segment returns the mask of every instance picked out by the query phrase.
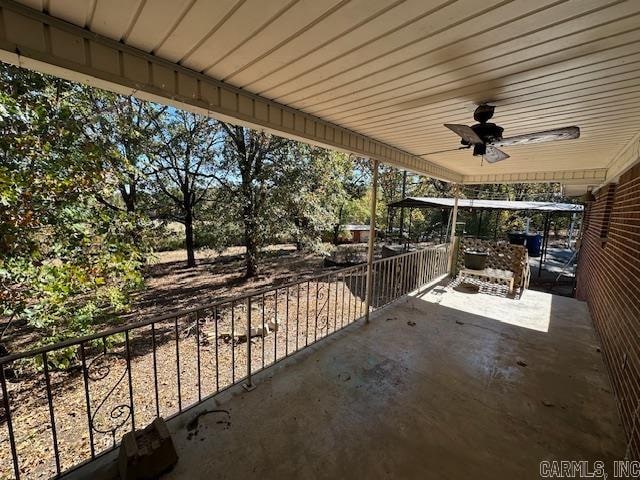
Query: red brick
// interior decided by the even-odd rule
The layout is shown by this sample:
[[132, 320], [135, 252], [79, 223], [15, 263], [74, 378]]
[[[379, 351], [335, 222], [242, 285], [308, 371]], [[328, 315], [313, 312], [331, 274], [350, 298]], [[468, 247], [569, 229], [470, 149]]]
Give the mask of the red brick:
[[619, 183], [606, 185], [597, 192], [595, 199], [586, 206], [581, 249], [579, 255], [576, 296], [580, 299], [587, 301], [592, 318], [603, 347], [603, 352], [617, 399], [622, 421], [630, 443], [630, 457], [640, 460], [640, 418], [634, 418], [639, 414], [640, 388], [640, 163], [620, 177]]

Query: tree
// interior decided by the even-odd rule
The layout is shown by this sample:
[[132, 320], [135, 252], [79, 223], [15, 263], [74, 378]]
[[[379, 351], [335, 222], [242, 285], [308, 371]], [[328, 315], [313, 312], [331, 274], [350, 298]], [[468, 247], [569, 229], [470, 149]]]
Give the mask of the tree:
[[[386, 204], [402, 199], [403, 172], [395, 167], [384, 165], [379, 166], [379, 174], [380, 198]], [[392, 218], [390, 223], [393, 223]]]
[[281, 231], [287, 231], [294, 240], [298, 250], [309, 249], [317, 251], [320, 247], [323, 232], [331, 229], [335, 221], [335, 209], [344, 202], [345, 193], [343, 181], [346, 175], [346, 170], [351, 170], [352, 166], [346, 155], [297, 142], [291, 142], [287, 157], [274, 172], [273, 187], [270, 193], [272, 208]]
[[219, 125], [215, 120], [188, 112], [171, 109], [154, 120], [157, 126], [155, 152], [149, 163], [149, 173], [152, 179], [153, 186], [162, 198], [155, 202], [156, 216], [182, 223], [185, 228], [185, 244], [187, 252], [187, 267], [195, 267], [194, 223], [196, 207], [207, 198], [212, 184], [218, 177], [215, 171], [215, 158], [218, 154], [222, 138]]
[[19, 319], [38, 329], [43, 336], [40, 342], [49, 342], [91, 331], [94, 320], [126, 307], [129, 292], [140, 285], [142, 278], [140, 269], [143, 259], [140, 249], [129, 242], [131, 225], [116, 213], [96, 201], [94, 195], [109, 174], [105, 169], [100, 149], [83, 134], [87, 104], [83, 102], [78, 86], [62, 80], [2, 64], [0, 68], [0, 213], [0, 317], [7, 319], [3, 335], [14, 320]]
[[90, 107], [86, 116], [85, 130], [88, 138], [100, 148], [107, 167], [112, 174], [116, 189], [119, 193], [123, 207], [114, 202], [107, 200], [99, 191], [96, 195], [98, 200], [113, 209], [124, 210], [129, 213], [135, 212], [138, 200], [138, 193], [145, 178], [142, 170], [148, 161], [148, 157], [152, 149], [152, 142], [157, 133], [159, 118], [167, 109], [155, 103], [140, 100], [132, 96], [125, 96], [86, 87], [81, 89]]
[[[338, 178], [340, 192], [337, 196], [335, 210], [335, 222], [333, 225], [333, 237], [332, 241], [335, 246], [339, 243], [339, 235], [343, 226], [346, 222], [346, 219], [352, 219], [356, 216], [355, 212], [358, 208], [355, 204], [364, 198], [366, 192], [370, 174], [369, 162], [362, 159], [356, 159], [352, 160], [346, 155], [334, 152], [332, 155], [333, 159], [333, 170]], [[368, 211], [366, 207], [364, 210]]]
[[274, 185], [274, 171], [286, 156], [291, 143], [280, 137], [225, 123], [220, 123], [226, 135], [223, 152], [219, 165], [220, 173], [217, 177], [220, 184], [230, 192], [237, 192], [242, 218], [245, 248], [245, 278], [252, 278], [258, 274], [258, 258], [259, 248], [265, 237], [266, 216], [265, 211], [268, 204], [269, 191]]

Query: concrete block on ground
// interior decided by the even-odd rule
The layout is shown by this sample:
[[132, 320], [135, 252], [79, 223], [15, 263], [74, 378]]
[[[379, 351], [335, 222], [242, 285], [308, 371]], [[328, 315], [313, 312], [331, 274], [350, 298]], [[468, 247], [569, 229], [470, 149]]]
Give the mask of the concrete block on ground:
[[171, 436], [163, 419], [158, 417], [148, 426], [144, 429], [126, 433], [122, 440], [119, 453], [119, 471], [121, 480], [149, 480], [157, 478], [163, 473], [171, 470], [177, 462], [178, 458]]

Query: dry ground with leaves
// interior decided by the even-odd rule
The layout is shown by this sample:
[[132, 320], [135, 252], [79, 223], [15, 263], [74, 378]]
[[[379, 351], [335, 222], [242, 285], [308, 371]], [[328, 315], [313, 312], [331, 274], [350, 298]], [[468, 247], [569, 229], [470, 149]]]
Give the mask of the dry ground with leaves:
[[[60, 466], [63, 471], [112, 447], [133, 424], [138, 428], [147, 425], [157, 414], [166, 417], [236, 382], [247, 374], [246, 318], [247, 308], [245, 301], [174, 317], [131, 331], [128, 338], [130, 370], [127, 366], [126, 338], [121, 334], [85, 345], [86, 377], [80, 361], [68, 371], [50, 371], [54, 416], [59, 449]], [[243, 279], [242, 248], [230, 249], [218, 255], [212, 252], [200, 252], [198, 267], [188, 269], [184, 267], [185, 252], [162, 252], [148, 267], [147, 289], [138, 295], [132, 313], [121, 319], [121, 323], [131, 323], [224, 300], [271, 285], [277, 286], [323, 271], [322, 260], [319, 256], [298, 253], [292, 245], [277, 245], [264, 252], [261, 277], [248, 282]], [[353, 321], [363, 313], [364, 269], [360, 267], [346, 277], [329, 277], [253, 298], [251, 329], [259, 333], [252, 340], [252, 371], [256, 371]], [[45, 372], [16, 366], [17, 377], [7, 382], [22, 478], [47, 478], [56, 472], [51, 414], [47, 400]], [[6, 425], [6, 413], [2, 407], [0, 411], [0, 479], [12, 478], [12, 464]], [[14, 337], [14, 346], [27, 346], [33, 332]], [[133, 417], [128, 407], [132, 397], [135, 408]]]
[[[221, 252], [206, 249], [200, 250], [196, 253], [197, 265], [193, 268], [186, 268], [186, 249], [153, 253], [145, 270], [146, 287], [134, 295], [132, 308], [128, 314], [122, 315], [114, 322], [105, 323], [96, 327], [98, 331], [122, 324], [146, 319], [174, 311], [237, 296], [244, 292], [290, 281], [295, 278], [307, 276], [323, 270], [323, 259], [319, 255], [296, 251], [295, 246], [291, 244], [268, 245], [262, 252], [261, 271], [258, 277], [248, 281], [244, 279], [243, 271], [244, 261], [244, 247], [231, 247]], [[26, 325], [14, 322], [3, 341], [11, 353], [30, 349], [35, 342], [40, 339], [39, 333]], [[0, 330], [3, 325], [0, 320]]]

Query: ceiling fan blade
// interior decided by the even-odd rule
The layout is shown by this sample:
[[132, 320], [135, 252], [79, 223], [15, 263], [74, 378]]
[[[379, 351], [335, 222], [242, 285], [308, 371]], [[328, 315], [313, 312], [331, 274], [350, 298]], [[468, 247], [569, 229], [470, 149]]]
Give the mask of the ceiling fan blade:
[[468, 144], [474, 145], [483, 143], [482, 139], [467, 125], [451, 124], [444, 124], [444, 126], [451, 130], [462, 138]]
[[497, 162], [511, 157], [501, 150], [491, 145], [487, 145], [485, 153], [483, 156], [486, 161], [490, 163], [495, 163]]
[[580, 129], [576, 126], [562, 128], [544, 131], [505, 138], [492, 144], [499, 147], [502, 146], [523, 145], [540, 143], [552, 141], [574, 139], [579, 138], [580, 134]]

